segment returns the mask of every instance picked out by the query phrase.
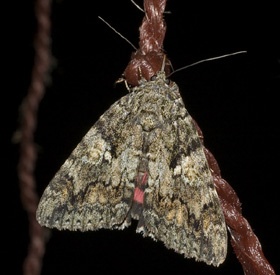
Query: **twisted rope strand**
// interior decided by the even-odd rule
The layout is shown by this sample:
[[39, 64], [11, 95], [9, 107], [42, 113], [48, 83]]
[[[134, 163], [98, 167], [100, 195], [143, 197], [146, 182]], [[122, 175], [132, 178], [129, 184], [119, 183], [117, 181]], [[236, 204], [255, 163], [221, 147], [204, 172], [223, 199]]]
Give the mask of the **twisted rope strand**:
[[[163, 63], [164, 54], [163, 47], [163, 41], [165, 36], [166, 30], [163, 14], [165, 9], [166, 4], [166, 0], [145, 0], [144, 5], [145, 15], [143, 19], [142, 24], [140, 27], [140, 36], [139, 49], [132, 54], [131, 60], [126, 68], [124, 72], [124, 76], [128, 84], [133, 86], [137, 86], [139, 81], [141, 77], [144, 77], [147, 81], [160, 70]], [[166, 57], [165, 64], [165, 71], [167, 75], [171, 72], [171, 65], [170, 61]]]
[[[216, 190], [218, 194], [225, 218], [226, 223], [231, 236], [231, 243], [237, 258], [241, 264], [245, 275], [272, 275], [276, 273], [265, 257], [262, 251], [261, 245], [258, 239], [247, 220], [242, 215], [241, 204], [239, 199], [233, 188], [221, 176], [220, 169], [216, 160], [213, 155], [208, 149], [204, 147], [204, 152], [206, 156], [210, 170], [211, 170]], [[203, 137], [202, 132], [196, 123], [195, 123], [202, 141], [203, 144]]]
[[23, 265], [23, 274], [28, 275], [40, 275], [42, 258], [45, 250], [44, 233], [43, 229], [37, 222], [35, 216], [36, 210], [38, 203], [38, 196], [36, 193], [36, 182], [34, 176], [35, 164], [37, 157], [34, 141], [34, 134], [37, 123], [37, 113], [40, 101], [44, 95], [45, 89], [44, 84], [49, 66], [50, 24], [50, 0], [37, 0], [35, 3], [35, 11], [38, 24], [37, 31], [34, 42], [35, 55], [31, 78], [31, 83], [27, 95], [23, 101], [22, 106], [21, 128], [20, 131], [20, 153], [18, 167], [18, 172], [19, 184], [21, 195], [22, 204], [27, 212], [29, 223], [29, 228], [30, 242], [27, 255]]

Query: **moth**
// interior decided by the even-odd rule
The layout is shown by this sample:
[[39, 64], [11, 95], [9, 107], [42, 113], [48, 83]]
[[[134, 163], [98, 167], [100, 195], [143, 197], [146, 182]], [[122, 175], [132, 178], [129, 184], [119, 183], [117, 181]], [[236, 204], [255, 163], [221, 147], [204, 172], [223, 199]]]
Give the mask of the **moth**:
[[139, 220], [136, 231], [157, 240], [163, 241], [166, 246], [185, 256], [217, 266], [225, 260], [227, 249], [227, 231], [223, 213], [198, 133], [191, 117], [185, 107], [176, 84], [167, 80], [163, 69], [149, 81], [142, 79], [139, 86], [132, 88], [130, 92], [110, 107], [91, 128], [74, 150], [48, 185], [42, 196], [37, 211], [37, 220], [43, 226], [52, 228], [84, 231], [102, 229], [123, 229], [131, 224], [131, 219]]

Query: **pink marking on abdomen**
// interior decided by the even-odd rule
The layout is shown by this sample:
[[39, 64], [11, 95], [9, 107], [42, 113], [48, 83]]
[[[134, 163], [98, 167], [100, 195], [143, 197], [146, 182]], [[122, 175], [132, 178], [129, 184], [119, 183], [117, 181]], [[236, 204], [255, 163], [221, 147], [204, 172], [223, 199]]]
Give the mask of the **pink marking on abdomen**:
[[140, 188], [138, 187], [136, 187], [134, 193], [134, 199], [133, 197], [134, 201], [135, 201], [141, 204], [143, 204], [144, 195], [144, 191], [140, 190]]

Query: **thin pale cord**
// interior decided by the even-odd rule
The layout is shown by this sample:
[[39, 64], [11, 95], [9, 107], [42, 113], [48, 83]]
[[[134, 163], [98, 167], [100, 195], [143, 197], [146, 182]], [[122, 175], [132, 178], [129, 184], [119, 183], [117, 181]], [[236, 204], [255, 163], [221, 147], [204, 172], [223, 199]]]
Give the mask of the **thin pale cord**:
[[146, 12], [137, 4], [132, 0], [131, 1], [138, 9], [144, 13]]
[[[131, 0], [131, 1], [138, 9], [144, 13], [145, 13], [144, 9], [142, 9], [139, 5], [134, 2], [136, 1]], [[171, 14], [171, 11], [165, 11], [162, 13], [167, 14]]]

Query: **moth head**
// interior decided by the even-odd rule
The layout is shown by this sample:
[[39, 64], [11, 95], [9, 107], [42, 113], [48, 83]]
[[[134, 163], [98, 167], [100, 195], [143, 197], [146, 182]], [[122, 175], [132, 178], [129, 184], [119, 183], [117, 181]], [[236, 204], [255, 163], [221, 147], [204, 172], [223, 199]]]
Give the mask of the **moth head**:
[[139, 86], [140, 82], [139, 82], [143, 77], [146, 81], [150, 81], [154, 75], [159, 75], [160, 72], [165, 72], [166, 75], [169, 75], [171, 71], [171, 64], [169, 60], [168, 60], [163, 52], [155, 52], [151, 51], [146, 54], [143, 53], [139, 50], [138, 50], [132, 54], [131, 60], [126, 68], [124, 72], [124, 77], [128, 84], [135, 86]]

